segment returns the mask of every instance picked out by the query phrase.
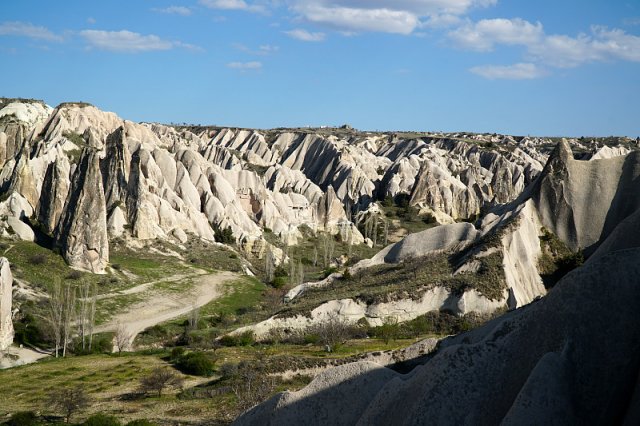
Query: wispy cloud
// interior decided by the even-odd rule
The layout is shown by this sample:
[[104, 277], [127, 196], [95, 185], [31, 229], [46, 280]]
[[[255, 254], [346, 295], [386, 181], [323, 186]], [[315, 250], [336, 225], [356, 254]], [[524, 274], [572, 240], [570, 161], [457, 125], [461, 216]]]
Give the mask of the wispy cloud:
[[488, 79], [498, 79], [521, 80], [534, 79], [546, 76], [547, 72], [540, 68], [536, 64], [530, 63], [518, 63], [516, 64], [503, 66], [499, 65], [490, 65], [473, 67], [469, 70], [473, 73]]
[[118, 31], [84, 30], [79, 33], [85, 40], [91, 48], [115, 52], [132, 53], [136, 53], [148, 51], [157, 51], [168, 50], [176, 48], [183, 48], [191, 50], [202, 50], [199, 47], [177, 41], [165, 40], [156, 35], [144, 35], [126, 30]]
[[295, 29], [283, 32], [290, 37], [301, 41], [310, 42], [320, 42], [326, 40], [326, 34], [322, 32], [310, 32], [306, 30], [302, 29]]
[[478, 51], [491, 51], [496, 44], [513, 45], [532, 45], [539, 42], [543, 37], [544, 33], [542, 24], [538, 22], [534, 24], [519, 18], [513, 19], [488, 19], [479, 21], [475, 23], [468, 22], [463, 26], [448, 33], [448, 37], [453, 40], [456, 45], [460, 47]]
[[547, 35], [541, 23], [532, 23], [518, 18], [513, 19], [496, 19], [482, 20], [475, 23], [468, 22], [456, 29], [447, 33], [448, 37], [457, 47], [481, 52], [494, 50], [498, 45], [518, 45], [524, 48], [523, 57], [528, 62], [507, 66], [473, 67], [472, 72], [488, 78], [535, 78], [549, 74], [545, 72], [540, 73], [541, 69], [531, 67], [535, 63], [545, 67], [566, 68], [576, 67], [587, 63], [617, 61], [640, 62], [640, 37], [627, 33], [623, 30], [597, 26], [591, 27], [590, 33], [581, 33], [574, 37], [567, 35]]
[[234, 43], [232, 46], [238, 50], [252, 55], [265, 56], [279, 52], [279, 48], [280, 47], [266, 44], [264, 45], [260, 45], [257, 49], [253, 49], [243, 44], [239, 43]]
[[87, 23], [91, 25], [97, 24], [96, 23], [96, 19], [92, 17], [88, 17], [86, 20]]
[[9, 36], [16, 36], [25, 37], [37, 40], [55, 42], [59, 42], [63, 41], [63, 37], [54, 33], [45, 27], [37, 26], [27, 22], [21, 22], [15, 21], [13, 22], [6, 22], [0, 23], [0, 35]]
[[264, 13], [268, 10], [263, 5], [257, 4], [252, 4], [247, 2], [243, 0], [199, 0], [199, 3], [204, 6], [212, 9], [231, 10], [240, 10], [255, 13]]
[[253, 61], [249, 62], [232, 62], [227, 64], [227, 67], [233, 69], [242, 70], [240, 71], [257, 70], [262, 69], [263, 65], [261, 62], [256, 61]]
[[464, 15], [471, 9], [475, 7], [485, 7], [495, 5], [498, 0], [374, 0], [370, 1], [356, 0], [335, 0], [331, 1], [319, 0], [289, 0], [290, 7], [302, 20], [348, 32], [381, 32], [407, 35], [413, 33], [416, 29], [424, 26], [439, 27], [449, 26], [459, 22], [459, 17]]
[[192, 10], [190, 8], [182, 6], [168, 6], [170, 7], [162, 8], [153, 8], [152, 10], [155, 12], [168, 14], [172, 14], [184, 16], [189, 16], [192, 14]]

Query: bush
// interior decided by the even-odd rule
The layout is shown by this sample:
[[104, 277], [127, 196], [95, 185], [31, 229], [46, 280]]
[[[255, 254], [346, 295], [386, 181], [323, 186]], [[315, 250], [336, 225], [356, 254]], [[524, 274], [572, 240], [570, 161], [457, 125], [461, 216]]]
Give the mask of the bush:
[[184, 347], [176, 347], [171, 350], [170, 358], [171, 362], [176, 362], [185, 354], [185, 350]]
[[233, 346], [248, 346], [252, 345], [255, 341], [255, 337], [253, 331], [249, 330], [240, 334], [234, 335], [225, 335], [220, 339], [220, 343], [224, 346], [230, 347]]
[[288, 280], [287, 277], [280, 276], [276, 276], [273, 280], [272, 279], [271, 286], [277, 289], [283, 288], [284, 286], [288, 284]]
[[26, 314], [19, 320], [14, 322], [14, 341], [19, 344], [40, 346], [46, 344], [46, 334], [40, 324], [32, 314]]
[[134, 420], [127, 423], [126, 426], [157, 426], [157, 424], [146, 419], [136, 419], [138, 420]]
[[113, 336], [111, 333], [94, 335], [91, 346], [91, 350], [89, 350], [88, 345], [88, 339], [85, 343], [85, 349], [82, 348], [82, 343], [81, 339], [76, 339], [74, 342], [73, 353], [76, 355], [105, 354], [109, 354], [113, 352]]
[[100, 413], [93, 415], [86, 420], [82, 425], [89, 426], [120, 426], [121, 422], [115, 417]]
[[191, 352], [181, 356], [176, 363], [176, 367], [183, 373], [193, 375], [207, 377], [213, 375], [215, 364], [213, 360], [203, 352]]
[[76, 270], [72, 270], [66, 277], [66, 279], [71, 280], [77, 280], [81, 278], [82, 278], [82, 272]]
[[236, 240], [233, 234], [231, 227], [227, 227], [223, 229], [216, 226], [214, 229], [214, 235], [215, 241], [225, 244], [235, 244]]
[[35, 254], [30, 256], [28, 260], [31, 265], [42, 265], [46, 263], [47, 259], [46, 255], [41, 253], [37, 254]]
[[145, 419], [136, 419], [138, 420], [134, 420], [127, 423], [126, 426], [157, 426], [157, 424]]
[[9, 420], [2, 424], [12, 426], [35, 426], [39, 424], [38, 418], [34, 412], [19, 412], [12, 415]]

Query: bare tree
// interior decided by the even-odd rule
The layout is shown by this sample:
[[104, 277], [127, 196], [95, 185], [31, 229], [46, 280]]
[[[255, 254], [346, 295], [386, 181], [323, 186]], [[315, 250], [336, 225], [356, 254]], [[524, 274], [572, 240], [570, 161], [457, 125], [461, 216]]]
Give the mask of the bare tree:
[[239, 364], [232, 373], [231, 388], [238, 401], [239, 407], [243, 410], [250, 408], [265, 400], [270, 394], [275, 386], [275, 382], [274, 377], [265, 373], [264, 368], [264, 363], [259, 360], [255, 360], [252, 362], [244, 361]]
[[96, 289], [94, 284], [83, 281], [79, 289], [80, 293], [80, 297], [78, 299], [78, 321], [77, 319], [78, 334], [81, 339], [82, 350], [88, 349], [91, 350], [93, 329], [95, 324]]
[[304, 267], [300, 260], [298, 263], [296, 274], [296, 281], [297, 285], [303, 284], [304, 280]]
[[58, 279], [54, 279], [49, 290], [49, 297], [47, 300], [47, 317], [55, 346], [55, 357], [59, 357], [59, 352], [62, 342], [62, 338], [64, 303], [64, 296], [62, 287]]
[[118, 323], [116, 329], [114, 339], [118, 350], [118, 354], [125, 350], [128, 349], [131, 343], [131, 335], [127, 329], [126, 326], [119, 322]]
[[387, 219], [385, 219], [383, 223], [384, 229], [383, 227], [384, 232], [383, 236], [384, 240], [384, 246], [387, 246], [388, 244], [388, 238], [389, 224]]
[[268, 247], [265, 257], [265, 273], [267, 283], [274, 281], [275, 267], [275, 258], [272, 251], [270, 247]]
[[326, 321], [313, 325], [308, 328], [309, 333], [317, 335], [320, 343], [325, 346], [327, 352], [333, 351], [337, 346], [342, 344], [348, 340], [351, 335], [352, 329], [351, 325], [342, 319], [337, 314], [332, 314]]
[[76, 321], [76, 288], [69, 284], [64, 287], [63, 318], [62, 327], [63, 349], [63, 357], [66, 357], [67, 349], [72, 339], [72, 332], [73, 326]]
[[61, 411], [64, 415], [66, 423], [69, 423], [72, 415], [82, 410], [88, 406], [90, 402], [90, 400], [86, 392], [82, 386], [76, 386], [78, 387], [71, 388], [57, 389], [49, 394], [49, 401], [50, 405]]
[[157, 392], [157, 396], [161, 397], [164, 390], [168, 387], [180, 388], [185, 380], [174, 372], [165, 368], [160, 368], [160, 367], [153, 370], [149, 375], [145, 376], [140, 379], [139, 389], [143, 392], [147, 393], [150, 392]]
[[323, 251], [324, 268], [328, 267], [333, 256], [335, 248], [335, 242], [333, 238], [329, 233], [324, 233], [321, 240]]
[[192, 302], [192, 309], [189, 314], [188, 321], [190, 330], [197, 330], [198, 328], [198, 324], [200, 317], [200, 309], [197, 304], [197, 300], [195, 297]]

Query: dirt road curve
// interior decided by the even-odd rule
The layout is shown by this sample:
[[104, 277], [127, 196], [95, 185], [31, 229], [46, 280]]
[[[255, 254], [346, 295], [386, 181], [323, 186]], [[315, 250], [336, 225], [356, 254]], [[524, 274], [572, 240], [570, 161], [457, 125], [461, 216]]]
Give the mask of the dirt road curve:
[[144, 330], [155, 325], [189, 313], [196, 307], [203, 306], [222, 295], [222, 283], [240, 278], [240, 275], [230, 272], [220, 272], [213, 274], [201, 275], [193, 279], [195, 283], [184, 293], [157, 294], [152, 296], [144, 301], [131, 306], [127, 311], [116, 315], [107, 323], [96, 328], [96, 333], [105, 332], [115, 332], [120, 324], [123, 328], [129, 339], [129, 346], [122, 350], [131, 350], [133, 341], [138, 334]]

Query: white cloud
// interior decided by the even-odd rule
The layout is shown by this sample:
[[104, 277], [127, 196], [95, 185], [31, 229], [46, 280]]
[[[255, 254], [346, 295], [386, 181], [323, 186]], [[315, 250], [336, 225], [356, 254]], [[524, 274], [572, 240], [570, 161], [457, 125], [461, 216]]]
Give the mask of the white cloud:
[[237, 49], [246, 53], [253, 55], [266, 56], [275, 53], [280, 50], [278, 46], [270, 45], [261, 45], [256, 49], [252, 49], [243, 44], [239, 43], [232, 44], [232, 46]]
[[529, 46], [529, 55], [537, 60], [558, 67], [569, 68], [592, 62], [602, 62], [618, 60], [640, 62], [640, 37], [628, 34], [624, 30], [594, 26], [591, 30], [591, 35], [580, 34], [576, 37], [571, 37], [564, 35], [552, 35], [547, 37], [540, 43]]
[[27, 37], [33, 39], [46, 41], [59, 42], [63, 40], [62, 36], [57, 35], [46, 28], [41, 26], [36, 26], [30, 23], [22, 22], [4, 22], [0, 24], [0, 35], [16, 36]]
[[168, 6], [170, 7], [162, 8], [153, 8], [152, 10], [156, 12], [164, 13], [169, 14], [174, 14], [184, 16], [189, 16], [192, 14], [192, 10], [190, 8], [182, 6]]
[[92, 17], [88, 17], [90, 18], [87, 18], [86, 22], [91, 25], [97, 24], [96, 23], [96, 19]]
[[266, 9], [263, 5], [255, 4], [250, 4], [243, 0], [200, 0], [199, 3], [207, 7], [212, 9], [233, 10], [241, 10], [249, 12], [258, 13], [265, 13]]
[[347, 33], [358, 32], [381, 32], [401, 34], [411, 34], [414, 30], [422, 25], [421, 20], [426, 19], [425, 27], [430, 22], [433, 27], [449, 25], [474, 7], [484, 7], [496, 4], [497, 0], [314, 0], [310, 1], [296, 0], [288, 0], [291, 9], [306, 21], [342, 30]]
[[478, 51], [489, 51], [493, 49], [496, 44], [515, 45], [523, 45], [528, 46], [539, 42], [543, 38], [544, 32], [542, 24], [538, 22], [534, 24], [519, 18], [512, 19], [492, 19], [482, 20], [475, 23], [468, 23], [459, 28], [448, 33], [448, 37], [453, 40], [456, 45], [460, 47]]
[[290, 37], [301, 41], [310, 42], [320, 42], [325, 40], [327, 34], [320, 32], [310, 32], [306, 30], [302, 29], [296, 29], [284, 32]]
[[262, 62], [252, 61], [250, 62], [232, 62], [227, 64], [227, 68], [235, 69], [243, 71], [252, 70], [257, 70], [262, 69]]
[[[525, 47], [525, 57], [528, 61], [559, 68], [577, 67], [586, 63], [613, 61], [617, 60], [635, 62], [640, 62], [640, 37], [627, 33], [620, 29], [610, 29], [600, 26], [592, 26], [590, 34], [582, 33], [574, 37], [566, 35], [546, 35], [540, 22], [534, 24], [519, 18], [514, 19], [496, 19], [482, 20], [475, 23], [468, 22], [455, 30], [448, 32], [448, 37], [459, 47], [479, 51], [490, 51], [499, 45], [519, 45]], [[478, 74], [497, 75], [516, 75], [520, 72], [533, 71], [530, 67], [524, 67], [522, 63], [507, 67], [479, 67], [472, 70]]]
[[183, 48], [193, 50], [201, 50], [196, 46], [176, 41], [165, 40], [155, 35], [144, 35], [126, 30], [116, 31], [82, 30], [79, 34], [83, 37], [90, 47], [110, 51], [116, 52], [135, 53], [147, 51], [152, 51], [169, 50], [175, 48]]
[[473, 73], [488, 79], [502, 79], [517, 80], [534, 79], [542, 77], [548, 74], [542, 69], [535, 64], [531, 63], [518, 63], [511, 65], [504, 66], [496, 65], [490, 65], [473, 67], [469, 70]]

